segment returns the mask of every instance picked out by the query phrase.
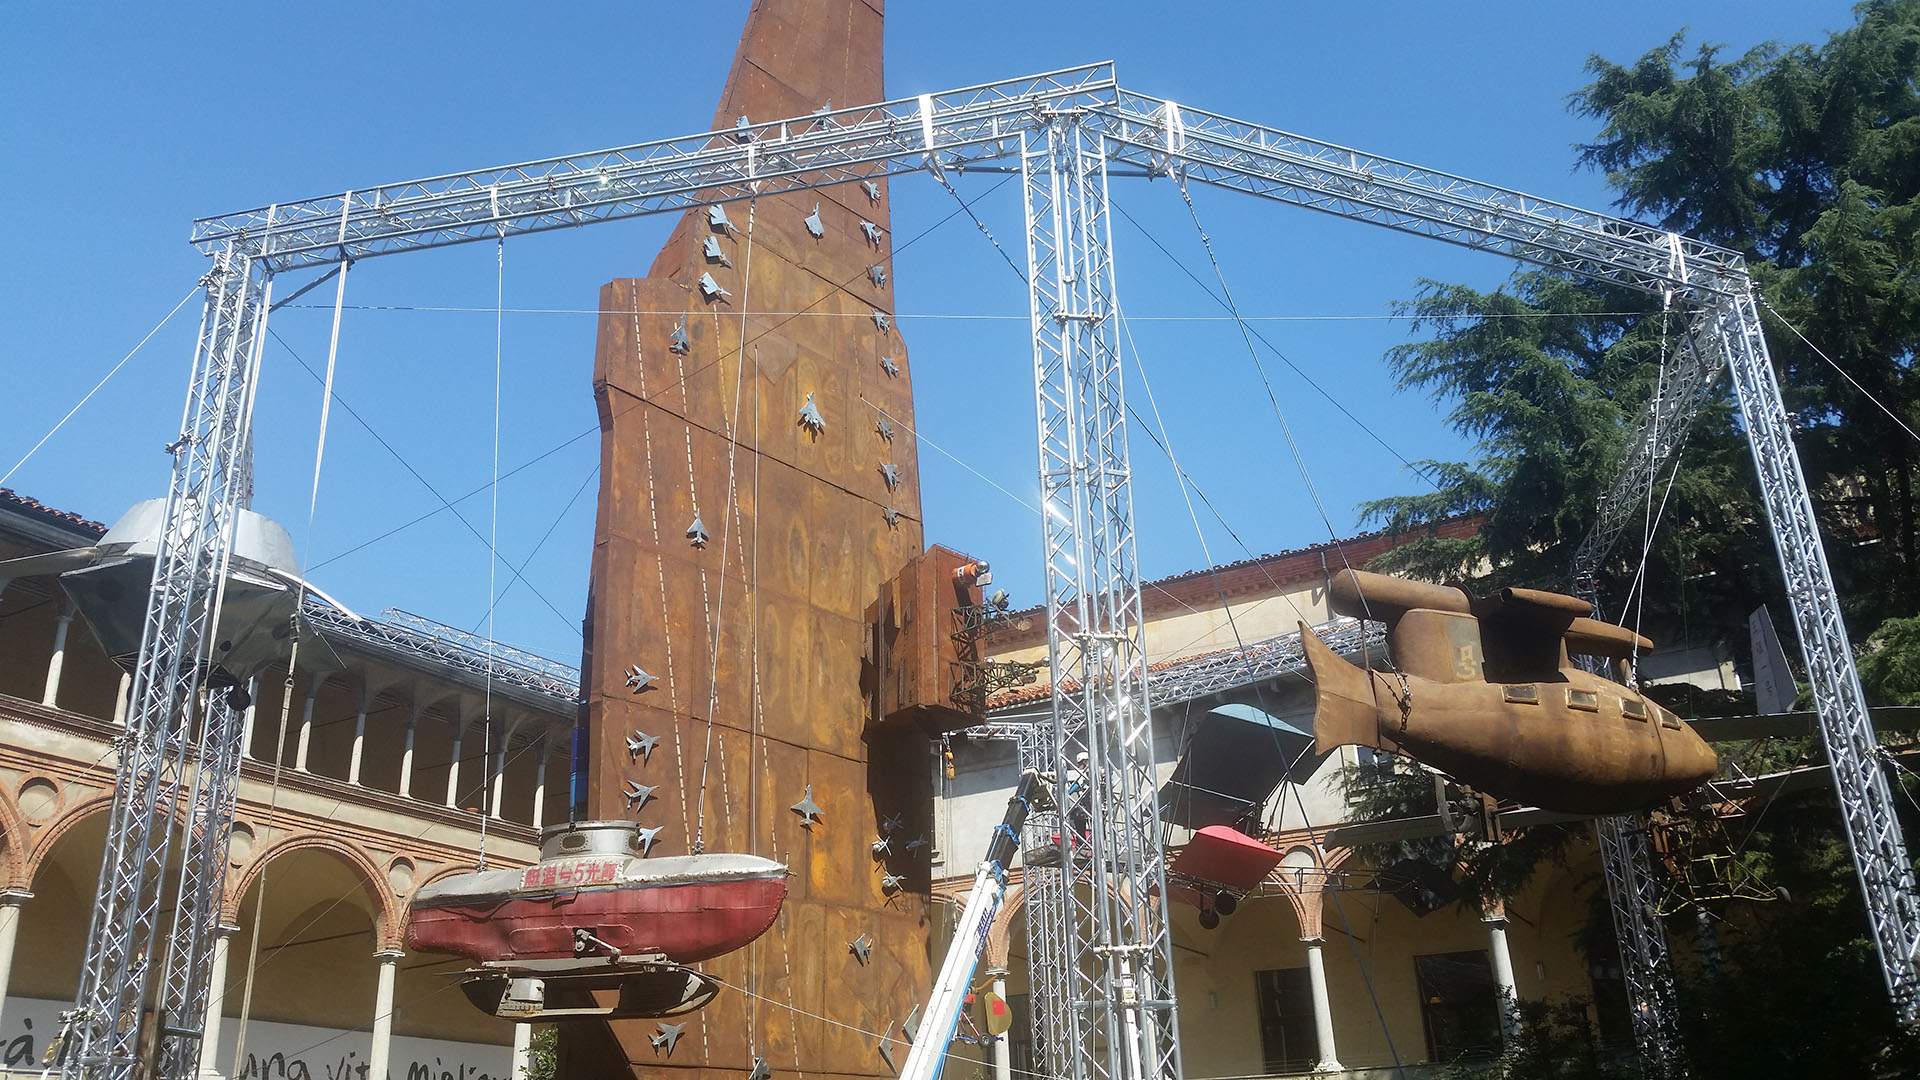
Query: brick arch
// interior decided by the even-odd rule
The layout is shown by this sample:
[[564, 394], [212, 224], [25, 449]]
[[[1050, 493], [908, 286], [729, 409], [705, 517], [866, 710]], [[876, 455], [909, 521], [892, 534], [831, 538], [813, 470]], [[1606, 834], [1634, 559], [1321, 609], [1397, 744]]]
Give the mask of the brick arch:
[[[1024, 911], [1028, 896], [1024, 880], [1010, 884], [1003, 898], [1001, 905], [989, 930], [982, 956], [982, 964], [989, 966], [1006, 967], [1010, 952], [1012, 928], [1015, 917]], [[1162, 901], [1157, 896], [1150, 899], [1151, 903], [1157, 904]], [[1112, 889], [1118, 890], [1120, 886], [1116, 885]]]
[[32, 845], [32, 839], [14, 798], [4, 790], [0, 788], [0, 886], [25, 889], [30, 887], [31, 876], [28, 872], [28, 850]]
[[[413, 887], [405, 899], [409, 900], [425, 886], [457, 875], [475, 872], [477, 867], [469, 862], [430, 858], [406, 852], [397, 852], [395, 857], [404, 857], [413, 862], [416, 869], [416, 879]], [[521, 865], [489, 864], [487, 870], [512, 869], [524, 869]], [[429, 873], [422, 869], [427, 866], [437, 866]]]
[[[114, 791], [108, 790], [64, 810], [43, 835], [38, 838], [26, 860], [24, 871], [28, 882], [37, 876], [47, 857], [70, 832], [81, 823], [97, 814], [109, 813], [114, 799]], [[176, 828], [182, 824], [184, 816], [176, 806], [171, 813]]]
[[330, 836], [314, 833], [297, 833], [269, 845], [253, 857], [226, 889], [221, 911], [223, 922], [237, 922], [239, 905], [269, 864], [280, 857], [301, 851], [316, 849], [328, 852], [339, 858], [359, 881], [372, 903], [375, 935], [382, 949], [399, 949], [403, 921], [397, 906], [384, 885], [385, 873], [362, 849]]
[[[1331, 875], [1351, 856], [1351, 849], [1341, 848], [1329, 852], [1312, 843], [1295, 843], [1286, 847], [1282, 855], [1282, 861], [1272, 873], [1280, 891], [1288, 900], [1294, 911], [1303, 940], [1321, 937], [1323, 932], [1323, 914], [1326, 891], [1335, 887]], [[1305, 868], [1287, 866], [1285, 860], [1297, 852], [1305, 853], [1311, 861], [1314, 878], [1296, 886], [1291, 870]]]
[[1023, 911], [1027, 898], [1027, 891], [1022, 881], [1011, 886], [1008, 890], [989, 930], [981, 962], [988, 968], [1006, 968], [1010, 952], [1012, 929], [1015, 917]]

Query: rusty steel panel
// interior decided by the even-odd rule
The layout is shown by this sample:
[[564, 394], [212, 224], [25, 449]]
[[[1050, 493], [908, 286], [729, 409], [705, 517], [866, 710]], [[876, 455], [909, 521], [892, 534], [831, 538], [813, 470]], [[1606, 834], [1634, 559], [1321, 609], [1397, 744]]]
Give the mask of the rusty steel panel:
[[[930, 834], [931, 748], [919, 732], [869, 733], [867, 606], [923, 546], [908, 353], [897, 328], [876, 327], [872, 312], [894, 313], [888, 185], [873, 200], [859, 184], [724, 204], [733, 231], [715, 231], [704, 208], [685, 215], [643, 278], [613, 280], [602, 288], [593, 384], [602, 428], [602, 467], [585, 660], [590, 738], [586, 815], [661, 827], [654, 854], [684, 854], [699, 833], [707, 850], [758, 853], [789, 865], [788, 898], [772, 929], [745, 949], [700, 965], [727, 987], [690, 1025], [670, 1057], [653, 1051], [651, 1021], [569, 1026], [563, 1036], [569, 1075], [628, 1076], [642, 1068], [736, 1080], [763, 1056], [775, 1075], [890, 1076], [874, 1044], [890, 1022], [897, 1027], [928, 989], [929, 847], [906, 842]], [[880, 8], [861, 0], [762, 0], [751, 11], [713, 126], [728, 129], [741, 114], [761, 122], [883, 99]], [[876, 857], [871, 844], [891, 819], [902, 823], [892, 852]], [[637, 730], [659, 738], [649, 757], [630, 754], [626, 738]], [[859, 964], [846, 945], [865, 934], [873, 940], [869, 963]], [[816, 432], [799, 421], [808, 394], [826, 425]], [[821, 820], [808, 822], [790, 808], [810, 791]], [[731, 295], [708, 300], [697, 283], [706, 273]], [[653, 678], [637, 693], [627, 682], [634, 665]], [[813, 237], [804, 223], [817, 205], [824, 236]], [[697, 514], [707, 536], [698, 547], [686, 534]], [[900, 482], [889, 491], [881, 463], [899, 466]], [[657, 789], [634, 806], [629, 781]], [[861, 221], [881, 226], [880, 243], [867, 241]], [[883, 265], [889, 280], [876, 287], [868, 268]], [[894, 434], [889, 442], [876, 429], [884, 411]], [[710, 236], [725, 262], [706, 256]]]
[[961, 659], [957, 643], [955, 609], [964, 606], [979, 607], [982, 591], [971, 576], [961, 581], [955, 573], [977, 560], [936, 544], [911, 561], [881, 591], [880, 598], [866, 609], [874, 667], [872, 713], [880, 723], [910, 723], [930, 732], [957, 730], [985, 720], [955, 703], [955, 685]]

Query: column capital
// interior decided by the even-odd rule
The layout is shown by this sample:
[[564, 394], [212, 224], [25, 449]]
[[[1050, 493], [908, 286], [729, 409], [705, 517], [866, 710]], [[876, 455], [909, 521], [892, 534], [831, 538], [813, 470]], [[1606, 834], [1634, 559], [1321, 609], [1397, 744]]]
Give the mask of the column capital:
[[1324, 944], [1324, 936], [1316, 934], [1314, 935], [1305, 935], [1301, 936], [1300, 940], [1307, 945], [1316, 947]]
[[372, 955], [383, 964], [395, 964], [406, 955], [402, 949], [390, 946], [378, 950]]
[[21, 887], [6, 887], [0, 889], [0, 905], [19, 905], [34, 898], [34, 893], [28, 889]]
[[215, 927], [216, 935], [222, 938], [229, 938], [241, 931], [242, 927], [233, 923], [221, 922]]
[[1482, 914], [1481, 921], [1493, 928], [1504, 929], [1508, 924], [1508, 918], [1503, 911]]

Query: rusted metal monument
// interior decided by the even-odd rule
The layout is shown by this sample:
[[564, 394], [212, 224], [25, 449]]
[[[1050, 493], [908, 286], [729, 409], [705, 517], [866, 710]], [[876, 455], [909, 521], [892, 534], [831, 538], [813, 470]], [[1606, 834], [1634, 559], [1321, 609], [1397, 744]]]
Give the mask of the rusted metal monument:
[[[705, 850], [769, 855], [793, 870], [781, 919], [751, 947], [705, 966], [728, 989], [697, 1016], [671, 1056], [653, 1048], [654, 1021], [613, 1023], [606, 1041], [583, 1028], [566, 1032], [566, 1075], [627, 1076], [628, 1065], [745, 1074], [756, 1066], [820, 1077], [889, 1074], [869, 1032], [898, 1031], [927, 990], [928, 851], [905, 842], [930, 831], [931, 761], [923, 733], [869, 730], [867, 608], [887, 581], [923, 549], [909, 354], [892, 318], [890, 192], [885, 179], [689, 208], [645, 276], [604, 286], [593, 386], [602, 426], [602, 470], [587, 637], [588, 758], [585, 818], [631, 818], [660, 827], [656, 855]], [[714, 130], [883, 99], [881, 12], [863, 3], [789, 0], [754, 5], [714, 118]], [[891, 825], [904, 834], [878, 867], [868, 846]], [[636, 733], [658, 741], [647, 756], [628, 750]], [[863, 938], [873, 945], [863, 956], [845, 946]]]

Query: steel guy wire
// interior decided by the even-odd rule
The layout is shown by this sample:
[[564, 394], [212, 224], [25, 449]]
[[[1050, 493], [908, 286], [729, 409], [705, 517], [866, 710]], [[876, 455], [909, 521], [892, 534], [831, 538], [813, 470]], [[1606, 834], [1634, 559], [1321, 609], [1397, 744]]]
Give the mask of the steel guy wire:
[[37, 442], [4, 474], [0, 476], [0, 484], [4, 484], [84, 406], [132, 359], [149, 340], [163, 328], [188, 300], [201, 290], [201, 285], [195, 284], [182, 299], [104, 376]]

